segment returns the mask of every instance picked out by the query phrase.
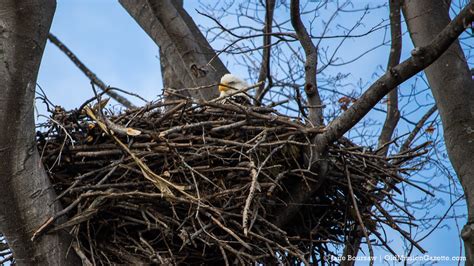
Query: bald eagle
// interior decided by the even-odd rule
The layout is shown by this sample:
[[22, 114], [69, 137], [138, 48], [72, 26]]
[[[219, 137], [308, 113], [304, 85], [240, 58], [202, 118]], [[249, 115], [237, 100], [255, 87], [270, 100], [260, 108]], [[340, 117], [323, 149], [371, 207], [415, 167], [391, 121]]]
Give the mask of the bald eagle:
[[223, 98], [222, 103], [226, 103], [231, 100], [240, 104], [250, 104], [251, 100], [249, 96], [243, 90], [249, 87], [249, 86], [245, 81], [238, 77], [234, 75], [230, 74], [225, 74], [221, 79], [218, 88], [220, 92], [220, 98]]

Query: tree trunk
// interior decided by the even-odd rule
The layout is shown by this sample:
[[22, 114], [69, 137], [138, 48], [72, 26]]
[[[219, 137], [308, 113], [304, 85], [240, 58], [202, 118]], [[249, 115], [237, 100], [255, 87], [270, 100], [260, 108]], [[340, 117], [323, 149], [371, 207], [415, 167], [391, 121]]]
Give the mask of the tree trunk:
[[[219, 59], [202, 34], [192, 19], [180, 5], [179, 1], [175, 2], [168, 0], [119, 0], [120, 3], [142, 28], [159, 46], [162, 54], [166, 54], [167, 64], [176, 77], [179, 78], [181, 83], [187, 88], [217, 84], [222, 76], [229, 71]], [[195, 90], [189, 90], [189, 94], [196, 99], [211, 99], [217, 97], [219, 93], [216, 86]]]
[[60, 208], [59, 204], [53, 202], [56, 196], [42, 165], [35, 143], [34, 102], [36, 81], [38, 70], [56, 5], [55, 0], [32, 0], [28, 1], [8, 0], [0, 0], [0, 149], [0, 182], [2, 186], [0, 196], [0, 230], [5, 236], [18, 264], [23, 265], [73, 265], [79, 263], [73, 251], [66, 257], [71, 242], [66, 233], [57, 233], [44, 235], [34, 242], [30, 241], [35, 231], [39, 227]]
[[[179, 91], [179, 95], [173, 94], [173, 90], [181, 89], [185, 87], [182, 81], [182, 79], [177, 76], [174, 71], [172, 65], [164, 52], [160, 49], [159, 57], [160, 59], [161, 72], [163, 85], [163, 92], [165, 101], [171, 101], [176, 100], [180, 98], [179, 96], [182, 95], [186, 97], [190, 97], [188, 91]], [[175, 6], [182, 8], [183, 4], [183, 0], [177, 0], [174, 2]]]
[[[439, 111], [442, 121], [446, 146], [450, 160], [463, 187], [466, 198], [468, 210], [468, 223], [463, 227], [462, 235], [465, 245], [467, 260], [466, 265], [473, 265], [474, 261], [474, 170], [472, 166], [474, 150], [474, 84], [464, 54], [457, 40], [438, 60], [428, 67], [425, 71]], [[449, 3], [441, 1], [423, 0], [406, 0], [403, 7], [403, 11], [413, 43], [417, 47], [425, 45], [431, 41], [450, 21], [448, 13]]]

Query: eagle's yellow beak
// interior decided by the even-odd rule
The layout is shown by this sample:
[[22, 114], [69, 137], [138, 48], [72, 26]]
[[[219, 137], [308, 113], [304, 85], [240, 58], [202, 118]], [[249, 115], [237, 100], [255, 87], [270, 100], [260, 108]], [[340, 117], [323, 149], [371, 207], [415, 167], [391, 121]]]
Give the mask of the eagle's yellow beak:
[[225, 84], [220, 83], [218, 87], [218, 89], [220, 92], [224, 92], [228, 90], [229, 89], [227, 85]]

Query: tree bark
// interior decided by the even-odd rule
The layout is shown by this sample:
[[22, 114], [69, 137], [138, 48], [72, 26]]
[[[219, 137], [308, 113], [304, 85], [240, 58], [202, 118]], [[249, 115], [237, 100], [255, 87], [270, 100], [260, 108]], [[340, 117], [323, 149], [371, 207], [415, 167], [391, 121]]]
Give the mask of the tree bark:
[[66, 233], [57, 233], [45, 235], [34, 242], [30, 241], [35, 231], [39, 227], [60, 208], [59, 204], [53, 202], [56, 196], [40, 160], [35, 141], [34, 106], [35, 87], [38, 70], [56, 5], [55, 0], [32, 0], [28, 1], [6, 0], [0, 0], [0, 149], [0, 182], [2, 186], [0, 196], [0, 230], [5, 236], [18, 264], [23, 265], [73, 265], [79, 263], [72, 251], [66, 256], [71, 241]]
[[322, 104], [317, 85], [317, 81], [316, 77], [318, 56], [318, 51], [314, 44], [301, 19], [300, 14], [300, 4], [299, 0], [291, 0], [290, 5], [290, 9], [291, 23], [295, 31], [299, 41], [304, 50], [306, 58], [305, 61], [305, 85], [304, 89], [307, 95], [308, 109], [308, 118], [310, 123], [314, 126], [318, 126], [323, 125], [323, 113]]
[[[180, 96], [190, 97], [188, 91], [179, 91], [179, 95], [175, 95], [172, 90], [180, 89], [185, 88], [184, 84], [183, 84], [181, 79], [175, 73], [173, 69], [172, 65], [164, 52], [160, 49], [159, 57], [160, 59], [161, 72], [163, 85], [163, 92], [165, 101], [171, 101], [180, 99]], [[183, 8], [183, 0], [176, 0], [172, 3], [179, 8]]]
[[[472, 166], [474, 150], [474, 84], [462, 48], [457, 40], [449, 48], [439, 59], [425, 70], [426, 75], [435, 99], [442, 121], [445, 140], [449, 158], [463, 187], [466, 197], [468, 212], [468, 223], [463, 227], [462, 235], [465, 245], [467, 260], [465, 265], [473, 265], [474, 261], [474, 170]], [[440, 1], [422, 0], [405, 0], [403, 7], [403, 11], [413, 43], [417, 47], [425, 45], [431, 41], [450, 21], [448, 11], [449, 3]], [[474, 14], [474, 9], [469, 11]]]
[[[179, 2], [175, 2], [168, 0], [119, 0], [120, 3], [142, 28], [159, 46], [162, 53], [166, 55], [167, 62], [175, 76], [181, 79], [182, 84], [187, 88], [217, 84], [222, 76], [228, 72], [223, 63], [217, 58], [215, 53], [206, 40], [192, 19], [181, 6]], [[189, 90], [190, 95], [197, 99], [211, 99], [217, 97], [219, 93], [216, 86], [207, 88], [203, 88], [199, 90]]]

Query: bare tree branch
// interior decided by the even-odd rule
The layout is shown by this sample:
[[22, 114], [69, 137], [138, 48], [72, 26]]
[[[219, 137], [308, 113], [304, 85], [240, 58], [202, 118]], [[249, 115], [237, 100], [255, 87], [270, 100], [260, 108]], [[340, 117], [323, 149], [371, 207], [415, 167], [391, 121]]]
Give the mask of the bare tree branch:
[[417, 135], [419, 133], [426, 122], [437, 109], [436, 105], [435, 105], [429, 109], [426, 113], [419, 121], [409, 135], [400, 148], [400, 152], [398, 153], [402, 153], [406, 151], [410, 148], [410, 146]]
[[397, 86], [415, 75], [431, 64], [442, 55], [466, 28], [468, 24], [474, 20], [474, 3], [470, 2], [434, 39], [427, 45], [417, 47], [411, 52], [412, 56], [398, 65], [392, 68], [371, 85], [349, 109], [340, 116], [335, 119], [327, 128], [326, 132], [318, 136], [318, 140], [322, 147], [342, 136], [356, 124], [388, 93]]
[[[391, 42], [391, 46], [387, 68], [388, 72], [392, 68], [399, 64], [400, 60], [402, 45], [402, 40], [400, 7], [400, 0], [389, 0], [390, 14]], [[389, 92], [387, 102], [387, 114], [386, 119], [379, 137], [378, 146], [380, 147], [391, 140], [394, 131], [398, 123], [400, 117], [400, 113], [398, 109], [398, 87]], [[385, 156], [388, 152], [390, 145], [385, 145], [379, 152]]]
[[[474, 261], [474, 171], [472, 165], [472, 155], [474, 151], [474, 145], [472, 133], [472, 125], [474, 125], [474, 84], [465, 55], [459, 42], [455, 42], [434, 64], [424, 70], [431, 88], [442, 121], [444, 137], [449, 158], [464, 190], [468, 212], [467, 223], [463, 228], [461, 234], [464, 243], [466, 254], [466, 265], [473, 265]], [[403, 11], [412, 40], [415, 46], [423, 46], [430, 42], [439, 32], [444, 33], [443, 28], [448, 28], [454, 23], [467, 28], [472, 23], [474, 14], [474, 1], [470, 1], [457, 17], [450, 22], [449, 11], [450, 1], [441, 1], [441, 4], [426, 0], [406, 0], [403, 4]]]
[[[369, 88], [349, 109], [327, 126], [325, 132], [316, 136], [316, 144], [321, 151], [325, 150], [328, 144], [340, 138], [366, 115], [382, 98], [394, 88], [428, 66], [441, 56], [466, 28], [467, 22], [474, 21], [474, 3], [472, 2], [463, 9], [449, 25], [444, 28], [442, 32], [435, 37], [430, 44], [422, 47], [416, 47], [412, 52], [412, 56], [400, 64], [392, 68], [374, 83]], [[293, 190], [298, 191], [290, 205], [282, 211], [276, 219], [276, 224], [282, 226], [291, 220], [291, 216], [298, 212], [304, 202], [306, 202], [312, 194], [321, 184], [317, 183], [308, 188], [306, 183], [300, 182]]]
[[290, 4], [290, 9], [291, 23], [296, 32], [299, 41], [305, 52], [306, 57], [305, 64], [305, 86], [304, 88], [307, 96], [309, 113], [308, 117], [310, 122], [314, 126], [318, 126], [323, 124], [322, 102], [318, 91], [316, 78], [317, 64], [317, 50], [301, 19], [300, 14], [299, 0], [292, 0]]
[[266, 4], [265, 5], [266, 10], [265, 19], [265, 23], [264, 28], [262, 60], [258, 80], [258, 82], [262, 82], [266, 79], [268, 80], [268, 84], [263, 83], [257, 88], [255, 96], [257, 102], [261, 102], [267, 92], [271, 89], [272, 85], [272, 80], [270, 70], [270, 64], [272, 28], [274, 10], [275, 8], [275, 0], [265, 0]]
[[109, 90], [107, 85], [94, 74], [88, 67], [84, 65], [70, 49], [60, 41], [57, 37], [50, 33], [47, 39], [57, 46], [77, 67], [96, 85], [103, 91], [112, 98], [127, 108], [134, 108], [135, 106], [128, 100], [114, 91]]
[[[378, 147], [381, 147], [379, 153], [386, 156], [389, 150], [390, 145], [388, 144], [391, 140], [394, 131], [398, 123], [400, 117], [400, 113], [398, 109], [398, 87], [389, 92], [387, 102], [387, 112], [385, 121], [380, 135], [378, 141]], [[391, 47], [387, 66], [387, 70], [389, 71], [394, 67], [399, 64], [401, 55], [402, 41], [400, 5], [400, 0], [389, 0], [390, 18], [391, 40]], [[349, 256], [356, 257], [363, 239], [357, 232], [354, 236], [350, 236], [348, 243], [346, 243], [344, 254], [345, 258]], [[354, 265], [354, 261], [344, 261], [341, 265]], [[359, 225], [355, 230], [364, 232], [366, 235], [366, 230]]]

